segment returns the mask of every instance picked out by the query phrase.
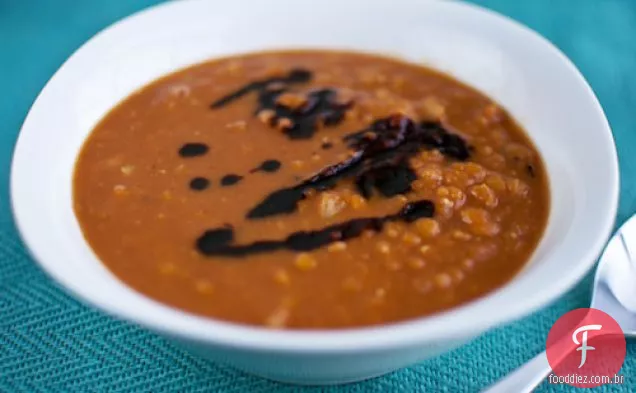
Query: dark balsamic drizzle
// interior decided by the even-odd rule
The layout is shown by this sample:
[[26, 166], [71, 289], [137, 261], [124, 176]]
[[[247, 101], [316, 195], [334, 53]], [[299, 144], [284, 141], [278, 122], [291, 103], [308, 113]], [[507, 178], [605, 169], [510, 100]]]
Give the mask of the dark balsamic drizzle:
[[287, 214], [295, 211], [298, 203], [309, 190], [323, 191], [334, 187], [339, 180], [349, 178], [353, 179], [361, 194], [367, 198], [373, 195], [373, 190], [378, 190], [382, 196], [389, 197], [408, 192], [416, 176], [409, 164], [409, 159], [424, 148], [433, 148], [450, 158], [464, 161], [471, 155], [468, 146], [462, 138], [447, 131], [441, 124], [428, 122], [417, 124], [404, 115], [395, 115], [374, 122], [369, 128], [347, 135], [343, 138], [352, 152], [347, 159], [324, 168], [313, 176], [292, 187], [280, 189], [270, 194], [261, 202], [246, 214], [248, 219], [258, 219], [280, 214]]
[[201, 177], [195, 177], [190, 181], [189, 185], [191, 189], [196, 191], [200, 191], [204, 190], [209, 187], [210, 182], [207, 178]]
[[250, 171], [252, 173], [260, 171], [270, 173], [275, 172], [279, 170], [281, 166], [281, 162], [277, 160], [271, 159], [263, 162], [259, 167], [255, 168]]
[[[403, 115], [393, 115], [373, 122], [367, 128], [344, 136], [343, 140], [351, 152], [346, 159], [325, 167], [307, 179], [298, 179], [296, 185], [274, 191], [247, 212], [247, 219], [257, 219], [295, 212], [299, 201], [303, 199], [312, 191], [323, 191], [333, 188], [340, 180], [351, 179], [365, 199], [377, 194], [385, 198], [409, 192], [416, 175], [409, 162], [412, 157], [424, 149], [435, 149], [450, 159], [463, 161], [469, 158], [473, 150], [461, 136], [449, 132], [440, 122], [424, 122], [418, 123]], [[339, 100], [337, 90], [328, 88], [306, 91], [301, 94], [291, 91], [292, 85], [307, 83], [312, 79], [312, 72], [302, 69], [294, 69], [284, 76], [254, 81], [223, 97], [211, 104], [212, 109], [221, 108], [251, 93], [257, 93], [257, 107], [254, 113], [259, 119], [280, 130], [292, 140], [311, 138], [319, 128], [338, 125], [344, 120], [346, 112], [352, 107], [353, 102]], [[336, 241], [343, 241], [358, 237], [365, 231], [380, 231], [386, 222], [397, 221], [411, 222], [423, 217], [434, 217], [434, 204], [427, 199], [406, 204], [398, 213], [380, 217], [357, 218], [316, 230], [295, 232], [280, 240], [261, 240], [248, 244], [234, 244], [234, 228], [228, 225], [206, 231], [196, 240], [196, 247], [203, 255], [212, 256], [242, 257], [252, 254], [285, 249], [296, 251], [308, 251], [316, 249]], [[282, 165], [278, 160], [267, 160], [249, 172], [277, 172]], [[238, 174], [227, 174], [221, 180], [221, 186], [234, 185], [244, 178]], [[183, 151], [187, 144], [179, 152], [185, 157], [206, 154], [207, 145], [204, 152]], [[320, 147], [326, 150], [332, 148], [333, 143], [325, 142]]]
[[221, 185], [224, 186], [231, 186], [236, 184], [242, 180], [243, 178], [242, 176], [234, 174], [229, 174], [224, 176], [221, 180]]
[[196, 247], [203, 255], [210, 256], [243, 257], [247, 255], [285, 249], [296, 251], [311, 251], [337, 241], [343, 241], [358, 237], [365, 231], [380, 231], [386, 222], [401, 220], [407, 222], [412, 222], [420, 218], [433, 217], [434, 213], [434, 203], [428, 200], [420, 200], [405, 205], [398, 213], [381, 217], [360, 218], [329, 226], [321, 229], [310, 231], [300, 231], [293, 233], [283, 240], [265, 240], [243, 245], [232, 245], [234, 234], [232, 227], [226, 227], [208, 230], [196, 241]]
[[290, 119], [291, 125], [283, 130], [286, 135], [291, 139], [307, 139], [312, 138], [320, 124], [328, 127], [337, 125], [344, 120], [346, 111], [352, 106], [352, 102], [340, 103], [337, 99], [337, 92], [332, 89], [322, 89], [311, 91], [307, 95], [305, 104], [297, 108], [290, 108], [277, 103], [279, 96], [289, 90], [285, 88], [273, 90], [265, 90], [259, 93], [259, 105], [257, 113], [263, 110], [273, 110], [275, 113], [271, 121], [271, 125], [276, 125], [280, 119]]
[[443, 127], [441, 123], [437, 122], [423, 122], [419, 125], [423, 138], [422, 143], [429, 148], [436, 149], [440, 151], [444, 156], [461, 161], [466, 161], [470, 156], [474, 149], [473, 146], [468, 145], [464, 139], [458, 135], [451, 133]]
[[302, 69], [293, 69], [287, 76], [281, 77], [276, 77], [252, 82], [223, 97], [211, 104], [211, 108], [214, 109], [220, 108], [252, 92], [258, 92], [260, 93], [267, 89], [268, 86], [279, 83], [287, 85], [290, 84], [305, 83], [311, 80], [312, 74], [310, 71]]
[[[284, 93], [289, 92], [290, 85], [294, 84], [305, 83], [311, 80], [312, 72], [301, 69], [294, 69], [287, 76], [271, 78], [252, 82], [210, 104], [212, 109], [220, 108], [252, 92], [256, 92], [258, 96], [258, 105], [254, 115], [268, 111], [272, 111], [272, 116], [270, 122], [270, 126], [280, 126], [290, 139], [308, 139], [313, 136], [319, 125], [334, 126], [340, 123], [344, 118], [346, 111], [352, 106], [353, 102], [338, 102], [337, 93], [335, 89], [319, 89], [305, 93], [305, 102], [297, 107], [288, 107], [279, 102], [279, 97]], [[280, 121], [285, 118], [286, 124]]]
[[223, 245], [231, 243], [234, 239], [234, 232], [231, 226], [227, 224], [223, 227], [206, 231], [202, 237], [197, 241], [197, 248], [204, 253], [203, 243], [209, 247], [212, 245]]
[[179, 149], [178, 153], [181, 157], [186, 158], [194, 157], [203, 155], [208, 152], [209, 148], [206, 144], [200, 143], [186, 143]]

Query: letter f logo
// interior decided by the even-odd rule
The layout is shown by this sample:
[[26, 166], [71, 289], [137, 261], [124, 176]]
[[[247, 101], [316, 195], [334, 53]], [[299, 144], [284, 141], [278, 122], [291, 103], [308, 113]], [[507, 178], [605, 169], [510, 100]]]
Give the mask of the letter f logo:
[[[589, 330], [601, 330], [602, 325], [586, 325], [580, 327], [573, 332], [572, 339], [574, 343], [581, 346], [575, 349], [578, 351], [581, 351], [581, 362], [578, 368], [581, 368], [585, 364], [586, 360], [586, 354], [588, 350], [595, 350], [595, 348], [587, 345], [588, 333]], [[578, 341], [577, 336], [582, 331], [582, 338], [581, 342]]]

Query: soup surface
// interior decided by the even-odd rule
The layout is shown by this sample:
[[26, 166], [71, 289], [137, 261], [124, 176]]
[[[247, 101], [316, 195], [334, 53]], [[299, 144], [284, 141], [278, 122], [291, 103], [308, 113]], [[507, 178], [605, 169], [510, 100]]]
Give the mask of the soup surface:
[[526, 262], [537, 245], [546, 224], [549, 207], [547, 179], [540, 156], [521, 129], [501, 107], [477, 91], [433, 70], [389, 58], [348, 52], [296, 51], [259, 53], [212, 61], [163, 77], [127, 98], [100, 122], [84, 145], [77, 163], [74, 186], [74, 208], [87, 241], [106, 266], [131, 287], [155, 299], [190, 312], [239, 323], [280, 328], [338, 328], [379, 324], [424, 316], [467, 302], [507, 283]]

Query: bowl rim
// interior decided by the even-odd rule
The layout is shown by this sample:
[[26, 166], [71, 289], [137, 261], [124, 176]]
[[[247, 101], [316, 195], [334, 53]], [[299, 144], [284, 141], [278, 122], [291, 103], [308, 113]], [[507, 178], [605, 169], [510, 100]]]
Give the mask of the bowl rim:
[[538, 40], [551, 51], [572, 74], [591, 100], [595, 114], [604, 124], [603, 133], [608, 143], [611, 172], [609, 195], [608, 215], [602, 223], [598, 223], [598, 235], [594, 244], [589, 244], [586, 261], [563, 274], [530, 297], [519, 300], [514, 308], [506, 308], [500, 312], [471, 321], [470, 327], [465, 324], [449, 325], [452, 315], [465, 311], [488, 299], [492, 300], [503, 289], [514, 285], [514, 279], [503, 286], [479, 298], [459, 306], [429, 316], [401, 322], [359, 328], [331, 330], [287, 330], [279, 331], [230, 323], [195, 315], [164, 305], [175, 318], [171, 320], [141, 317], [124, 305], [108, 304], [87, 294], [80, 285], [56, 271], [51, 265], [44, 262], [45, 258], [35, 247], [29, 228], [21, 213], [20, 202], [16, 199], [19, 180], [16, 175], [16, 161], [25, 143], [23, 133], [29, 118], [41, 97], [55, 78], [75, 56], [99, 37], [108, 33], [124, 23], [129, 23], [144, 14], [206, 0], [188, 0], [179, 2], [167, 2], [138, 11], [114, 23], [97, 33], [75, 51], [58, 69], [38, 95], [26, 117], [15, 145], [11, 166], [10, 183], [11, 207], [18, 232], [31, 256], [54, 282], [79, 299], [113, 316], [170, 336], [215, 344], [223, 347], [256, 351], [331, 353], [383, 350], [390, 348], [407, 347], [419, 342], [455, 338], [460, 339], [472, 337], [496, 325], [507, 323], [527, 315], [553, 301], [576, 284], [591, 268], [603, 249], [614, 227], [619, 198], [619, 172], [617, 152], [609, 123], [599, 102], [592, 89], [574, 64], [555, 46], [539, 34], [522, 24], [494, 11], [475, 5], [453, 0], [445, 1], [450, 6], [464, 8], [494, 18], [534, 40]]

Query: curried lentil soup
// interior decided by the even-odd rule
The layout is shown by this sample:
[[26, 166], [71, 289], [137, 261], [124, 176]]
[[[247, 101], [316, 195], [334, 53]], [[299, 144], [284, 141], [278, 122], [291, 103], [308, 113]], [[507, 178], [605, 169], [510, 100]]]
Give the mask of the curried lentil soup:
[[239, 323], [280, 328], [338, 328], [379, 324], [424, 316], [467, 302], [505, 284], [519, 271], [536, 247], [546, 224], [549, 207], [547, 178], [540, 156], [518, 125], [501, 107], [475, 90], [433, 70], [384, 57], [345, 52], [297, 51], [259, 53], [212, 61], [171, 74], [141, 89], [112, 110], [97, 126], [82, 148], [76, 167], [74, 190], [75, 211], [87, 241], [106, 266], [128, 285], [157, 300], [191, 312]]

